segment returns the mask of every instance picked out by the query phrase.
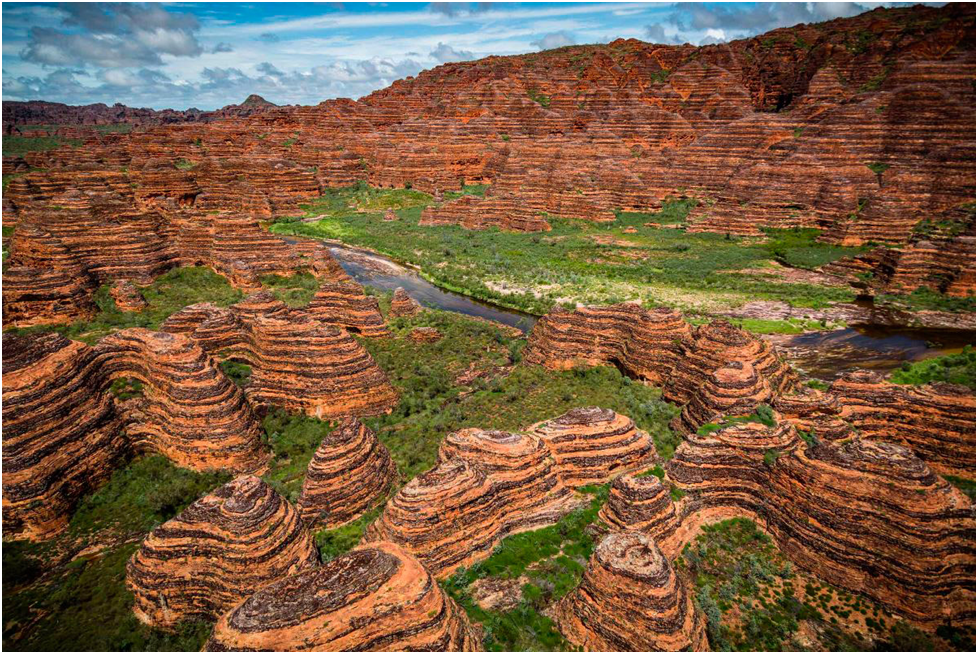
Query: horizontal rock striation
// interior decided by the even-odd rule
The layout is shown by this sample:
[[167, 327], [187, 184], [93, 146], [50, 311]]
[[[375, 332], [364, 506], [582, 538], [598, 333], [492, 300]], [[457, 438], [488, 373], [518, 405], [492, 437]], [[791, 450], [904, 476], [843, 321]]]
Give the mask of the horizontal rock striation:
[[66, 528], [70, 514], [78, 499], [104, 482], [127, 452], [122, 420], [114, 410], [110, 396], [100, 391], [106, 385], [91, 347], [56, 334], [16, 336], [7, 332], [3, 336], [3, 538], [47, 539]]
[[575, 488], [592, 484], [603, 484], [619, 473], [637, 469], [652, 462], [656, 455], [653, 441], [649, 435], [636, 427], [631, 419], [608, 409], [589, 407], [571, 410], [559, 417], [538, 424], [530, 428], [531, 433], [539, 437], [552, 452], [561, 479], [565, 485]]
[[692, 330], [678, 312], [665, 309], [646, 310], [637, 304], [623, 303], [606, 306], [581, 307], [574, 311], [557, 308], [539, 320], [530, 333], [524, 355], [526, 362], [556, 369], [569, 369], [579, 364], [620, 366], [629, 374], [660, 385], [672, 377], [679, 362], [681, 344], [692, 340]]
[[640, 532], [611, 532], [603, 538], [594, 551], [579, 586], [558, 605], [556, 622], [561, 633], [574, 645], [587, 651], [708, 651], [704, 618], [695, 610], [692, 598], [683, 581], [675, 572], [652, 538]]
[[398, 287], [392, 298], [390, 308], [388, 312], [388, 318], [412, 317], [416, 315], [421, 311], [421, 307], [419, 303], [408, 295], [404, 288]]
[[669, 490], [657, 476], [651, 474], [639, 476], [633, 473], [619, 475], [611, 485], [607, 502], [599, 512], [599, 518], [614, 529], [629, 531], [639, 531], [649, 535], [659, 548], [671, 558], [678, 552], [677, 537], [681, 522]]
[[92, 298], [92, 287], [85, 276], [73, 276], [69, 270], [12, 265], [4, 269], [2, 294], [3, 322], [4, 327], [28, 327], [40, 325], [68, 323], [90, 319], [96, 315], [97, 308]]
[[403, 548], [389, 542], [378, 542], [359, 547], [320, 567], [287, 577], [260, 589], [220, 618], [205, 649], [211, 651], [317, 650], [322, 651], [477, 651], [479, 644], [464, 612], [441, 589], [425, 568]]
[[315, 452], [307, 470], [298, 504], [298, 510], [304, 521], [312, 527], [335, 528], [354, 520], [374, 506], [389, 493], [397, 478], [397, 469], [386, 447], [379, 442], [372, 431], [355, 418], [349, 418], [325, 437]]
[[219, 368], [197, 343], [184, 335], [133, 328], [104, 337], [93, 349], [102, 375], [108, 380], [123, 378], [139, 380], [145, 386], [141, 396], [128, 401], [122, 410], [126, 417], [128, 437], [135, 447], [160, 453], [180, 466], [202, 471], [226, 469], [237, 472], [261, 471], [267, 464], [270, 454], [261, 442], [261, 425], [241, 391]]
[[341, 327], [350, 332], [366, 337], [385, 337], [390, 335], [380, 310], [377, 298], [365, 295], [362, 287], [357, 282], [323, 283], [305, 310], [313, 318], [325, 324]]
[[185, 620], [214, 620], [262, 587], [289, 576], [318, 566], [318, 552], [309, 533], [294, 508], [259, 478], [243, 475], [194, 502], [175, 518], [154, 529], [127, 564], [126, 581], [135, 598], [134, 612], [141, 621], [151, 626], [168, 629]]
[[[867, 596], [902, 615], [923, 624], [967, 624], [974, 621], [974, 512], [970, 500], [933, 472], [909, 450], [899, 445], [867, 439], [849, 430], [843, 438], [837, 420], [823, 425], [827, 428], [813, 445], [805, 446], [786, 422], [769, 428], [757, 423], [740, 423], [706, 435], [690, 434], [665, 468], [669, 479], [686, 493], [678, 508], [682, 523], [668, 542], [688, 542], [699, 524], [742, 515], [755, 520], [773, 535], [782, 551], [795, 563], [833, 584]], [[608, 507], [605, 514], [626, 514], [629, 509]]]
[[498, 542], [507, 535], [551, 525], [580, 502], [562, 482], [549, 449], [539, 438], [526, 434], [467, 429], [447, 436], [439, 452], [440, 465], [408, 482], [388, 503], [379, 519], [368, 530], [368, 540], [388, 540], [400, 544], [420, 560], [436, 577], [444, 578], [457, 568], [487, 557]]
[[396, 391], [366, 350], [343, 329], [323, 324], [300, 311], [293, 311], [267, 292], [259, 292], [226, 309], [205, 303], [190, 306], [170, 316], [162, 326], [163, 331], [188, 335], [206, 351], [220, 357], [243, 361], [252, 367], [252, 375], [244, 393], [254, 402], [303, 411], [318, 418], [375, 415], [390, 411], [398, 400]]
[[933, 383], [922, 386], [911, 386], [894, 384], [884, 381], [881, 376], [870, 371], [860, 371], [847, 374], [832, 384], [829, 392], [836, 397], [840, 407], [840, 417], [853, 425], [863, 436], [902, 444], [911, 449], [936, 472], [975, 478], [975, 393], [968, 388], [945, 383]]
[[703, 425], [720, 421], [725, 416], [748, 416], [761, 404], [770, 402], [772, 395], [770, 386], [765, 378], [759, 375], [753, 365], [749, 362], [735, 361], [713, 372], [709, 379], [683, 408], [681, 414], [669, 425], [676, 431], [683, 434], [693, 433]]

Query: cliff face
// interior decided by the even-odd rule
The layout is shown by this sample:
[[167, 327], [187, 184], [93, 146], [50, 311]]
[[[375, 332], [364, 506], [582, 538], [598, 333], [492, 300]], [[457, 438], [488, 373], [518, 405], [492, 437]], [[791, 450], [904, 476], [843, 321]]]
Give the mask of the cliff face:
[[[161, 453], [180, 466], [196, 470], [226, 469], [237, 472], [262, 470], [269, 458], [260, 438], [260, 424], [241, 392], [200, 348], [185, 337], [133, 328], [105, 337], [93, 348], [55, 334], [16, 336], [4, 334], [3, 404], [4, 408], [3, 451], [4, 532], [7, 537], [47, 539], [64, 528], [78, 498], [100, 486], [129, 453], [137, 449]], [[114, 399], [110, 384], [118, 378], [133, 379], [143, 384], [139, 396], [126, 400]]]

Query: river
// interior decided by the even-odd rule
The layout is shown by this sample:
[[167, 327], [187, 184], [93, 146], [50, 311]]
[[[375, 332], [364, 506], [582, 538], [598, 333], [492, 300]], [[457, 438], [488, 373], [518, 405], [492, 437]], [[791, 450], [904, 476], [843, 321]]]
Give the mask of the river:
[[[964, 345], [975, 345], [975, 333], [971, 331], [949, 330], [913, 330], [902, 328], [861, 326], [849, 328], [792, 335], [772, 335], [762, 337], [777, 346], [794, 366], [808, 375], [820, 379], [831, 380], [850, 370], [871, 369], [885, 373], [897, 368], [905, 361], [915, 361], [959, 351]], [[537, 320], [536, 316], [495, 306], [464, 295], [441, 289], [424, 279], [415, 271], [392, 261], [374, 252], [329, 242], [330, 251], [348, 274], [361, 284], [389, 291], [401, 287], [414, 299], [424, 305], [496, 321], [528, 332]]]

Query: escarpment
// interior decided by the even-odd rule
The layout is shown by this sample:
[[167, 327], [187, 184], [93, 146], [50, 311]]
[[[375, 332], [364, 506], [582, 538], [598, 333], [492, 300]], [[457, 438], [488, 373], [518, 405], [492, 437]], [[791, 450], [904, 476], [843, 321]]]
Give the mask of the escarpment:
[[650, 536], [636, 531], [613, 532], [604, 537], [595, 549], [578, 588], [561, 601], [557, 609], [557, 626], [569, 642], [587, 651], [707, 651], [708, 647], [704, 618], [695, 609], [690, 592]]
[[6, 538], [46, 539], [64, 529], [77, 500], [103, 483], [126, 454], [127, 447], [120, 417], [113, 409], [111, 396], [98, 390], [106, 387], [94, 353], [90, 347], [55, 334], [17, 336], [5, 332], [3, 340], [3, 531]]
[[386, 447], [378, 441], [372, 431], [355, 418], [347, 418], [340, 426], [325, 437], [315, 452], [307, 470], [297, 508], [304, 521], [311, 526], [335, 528], [355, 519], [371, 508], [389, 492], [397, 477], [396, 467]]
[[161, 327], [164, 331], [186, 334], [206, 351], [221, 357], [242, 360], [253, 368], [245, 393], [251, 401], [302, 411], [319, 418], [374, 415], [390, 411], [397, 402], [397, 393], [366, 350], [341, 328], [322, 324], [300, 311], [293, 311], [266, 292], [259, 292], [226, 309], [206, 303], [190, 306], [170, 316]]
[[479, 644], [464, 612], [441, 589], [425, 567], [400, 546], [386, 541], [361, 546], [319, 567], [286, 577], [260, 589], [221, 617], [204, 649], [211, 651], [317, 650], [322, 651], [477, 651]]
[[125, 402], [122, 410], [127, 420], [126, 429], [131, 443], [139, 449], [147, 449], [162, 454], [180, 466], [202, 471], [225, 469], [237, 472], [251, 472], [264, 469], [270, 454], [262, 444], [260, 423], [238, 387], [224, 375], [212, 358], [197, 344], [185, 335], [131, 328], [105, 337], [94, 348], [97, 363], [106, 379], [128, 378], [140, 381], [145, 386], [141, 396]]
[[262, 587], [318, 565], [318, 552], [297, 511], [283, 498], [257, 477], [243, 475], [193, 503], [176, 517], [153, 530], [130, 560], [126, 572], [127, 585], [135, 597], [134, 612], [143, 623], [160, 628], [171, 628], [185, 620], [214, 620]]

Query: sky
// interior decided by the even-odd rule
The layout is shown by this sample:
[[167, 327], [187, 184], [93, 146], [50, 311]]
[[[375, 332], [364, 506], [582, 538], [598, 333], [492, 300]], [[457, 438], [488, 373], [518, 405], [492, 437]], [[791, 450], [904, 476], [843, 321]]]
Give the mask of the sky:
[[573, 44], [606, 43], [620, 37], [659, 43], [701, 45], [751, 36], [779, 27], [855, 15], [884, 3], [871, 2], [785, 3], [291, 3], [2, 3], [2, 100], [45, 100], [70, 104], [121, 103], [136, 107], [210, 110], [242, 101], [253, 92], [276, 104], [314, 104], [335, 97], [359, 98], [396, 80], [445, 63], [498, 55], [526, 53]]

